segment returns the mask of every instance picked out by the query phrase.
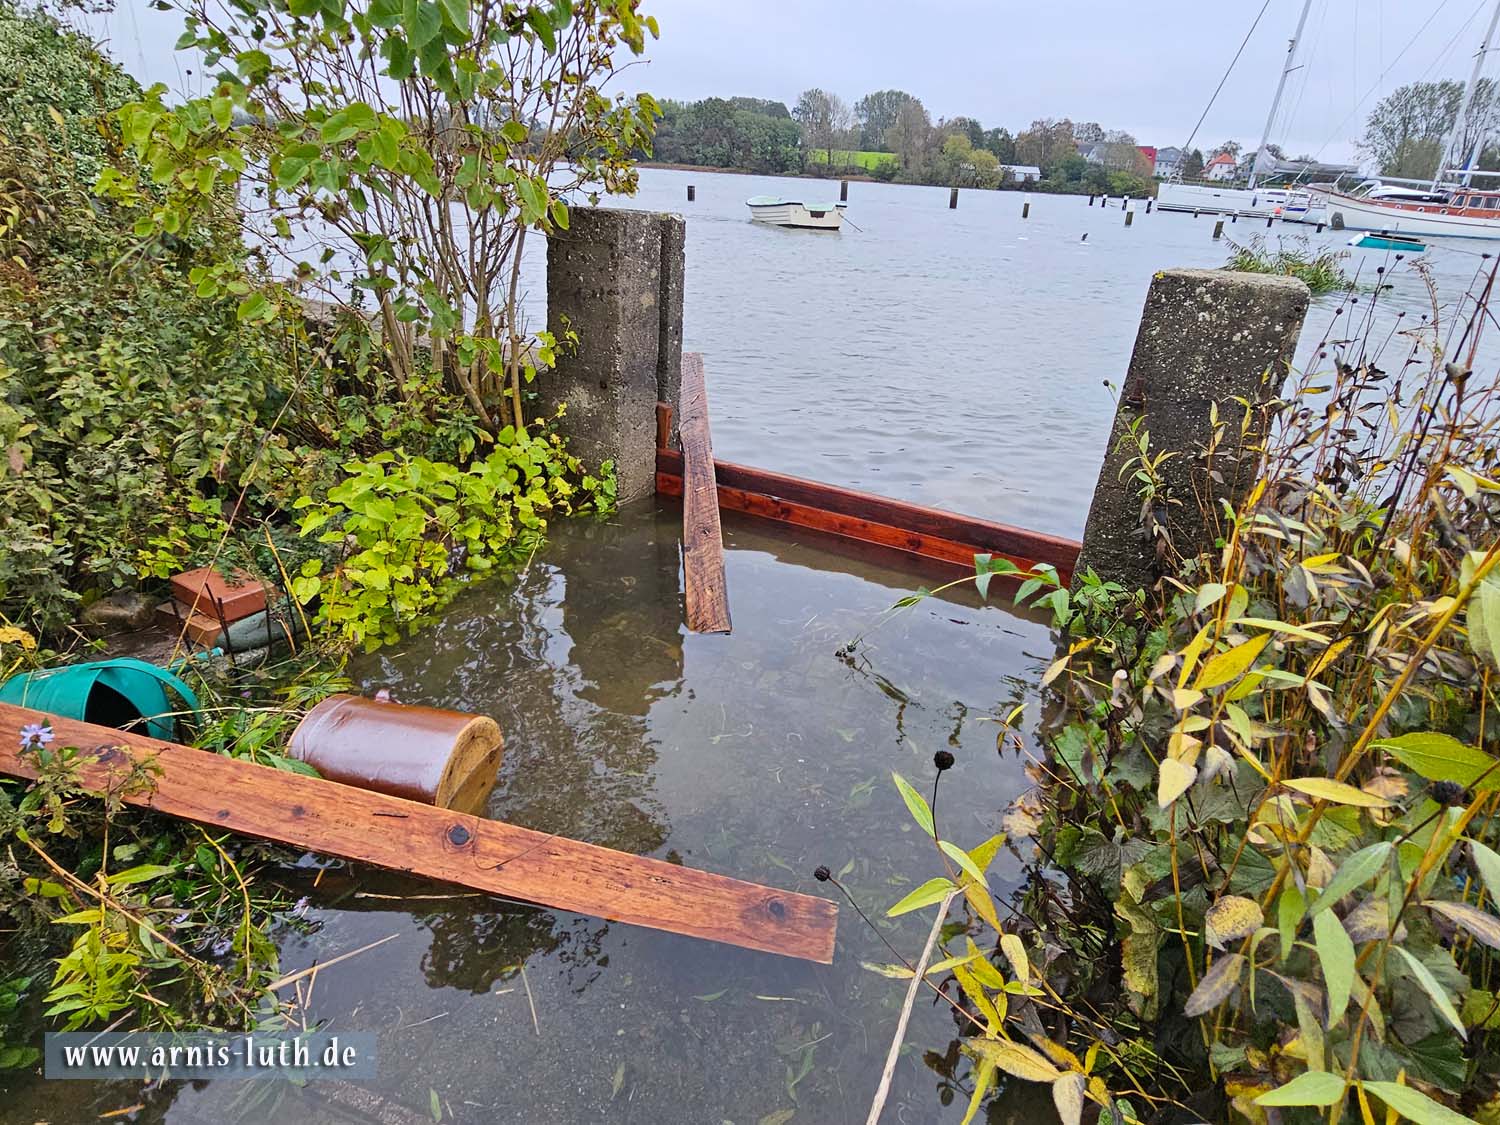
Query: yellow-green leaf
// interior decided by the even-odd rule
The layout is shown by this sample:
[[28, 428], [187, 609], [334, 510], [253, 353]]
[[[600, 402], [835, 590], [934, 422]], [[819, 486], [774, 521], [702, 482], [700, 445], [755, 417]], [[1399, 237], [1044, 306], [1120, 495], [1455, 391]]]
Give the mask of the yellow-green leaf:
[[1011, 1041], [976, 1038], [969, 1038], [964, 1041], [969, 1049], [980, 1059], [995, 1066], [1009, 1074], [1027, 1081], [1053, 1083], [1062, 1077], [1062, 1072], [1037, 1051], [1025, 1045]]
[[1263, 1106], [1330, 1106], [1343, 1099], [1346, 1088], [1343, 1078], [1327, 1072], [1309, 1071], [1299, 1075], [1283, 1085], [1256, 1098], [1255, 1104]]
[[1470, 746], [1448, 735], [1436, 732], [1414, 732], [1394, 738], [1376, 741], [1373, 746], [1389, 753], [1410, 770], [1429, 781], [1451, 781], [1479, 791], [1489, 791], [1500, 787], [1500, 769], [1495, 769], [1496, 759], [1476, 747]]
[[1391, 1082], [1367, 1081], [1361, 1083], [1365, 1091], [1376, 1096], [1388, 1107], [1417, 1125], [1475, 1125], [1471, 1119], [1450, 1109], [1411, 1087]]
[[1166, 808], [1176, 800], [1192, 785], [1198, 774], [1196, 767], [1187, 764], [1175, 758], [1163, 758], [1159, 766], [1158, 802], [1161, 808]]
[[1346, 1010], [1355, 970], [1355, 952], [1353, 944], [1337, 915], [1331, 909], [1317, 914], [1312, 918], [1315, 947], [1322, 971], [1328, 999], [1328, 1024], [1331, 1028], [1341, 1021]]
[[1264, 915], [1258, 904], [1249, 898], [1233, 895], [1226, 895], [1213, 904], [1205, 914], [1203, 934], [1205, 942], [1222, 951], [1230, 943], [1250, 936], [1264, 923]]
[[1463, 1023], [1446, 992], [1428, 967], [1401, 945], [1392, 944], [1389, 948], [1402, 958], [1439, 1013], [1459, 1034], [1461, 1038], [1467, 1038], [1467, 1032]]
[[892, 778], [914, 820], [930, 836], [935, 836], [935, 831], [931, 811], [926, 800], [910, 786], [910, 785], [900, 774], [893, 771]]
[[1247, 671], [1270, 640], [1270, 633], [1263, 633], [1227, 651], [1218, 654], [1204, 664], [1194, 685], [1196, 690], [1208, 690], [1231, 682]]
[[908, 894], [887, 910], [887, 916], [894, 917], [939, 902], [957, 888], [948, 878], [938, 877], [929, 880]]
[[1301, 778], [1282, 781], [1284, 786], [1320, 800], [1359, 807], [1381, 809], [1390, 807], [1390, 802], [1344, 783], [1325, 778]]

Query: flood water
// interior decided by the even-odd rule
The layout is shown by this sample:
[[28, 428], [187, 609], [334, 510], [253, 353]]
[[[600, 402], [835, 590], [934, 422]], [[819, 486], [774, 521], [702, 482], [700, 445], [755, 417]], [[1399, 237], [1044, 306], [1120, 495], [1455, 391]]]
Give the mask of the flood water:
[[[1126, 229], [1120, 200], [1090, 207], [1086, 196], [1032, 195], [1029, 219], [1022, 220], [1022, 193], [962, 190], [957, 210], [948, 210], [948, 188], [851, 182], [845, 229], [835, 234], [752, 225], [743, 200], [759, 193], [815, 201], [838, 200], [838, 182], [645, 169], [637, 197], [609, 204], [679, 212], [688, 218], [684, 341], [705, 358], [716, 455], [724, 458], [1077, 538], [1081, 533], [1115, 407], [1104, 381], [1122, 383], [1150, 279], [1159, 268], [1224, 266], [1231, 247], [1212, 239], [1213, 217], [1137, 212]], [[1486, 244], [1447, 240], [1427, 253], [1445, 311], [1469, 289]], [[1307, 359], [1321, 339], [1356, 332], [1369, 294], [1352, 303], [1335, 295], [1318, 298], [1308, 317], [1301, 357]], [[1256, 234], [1313, 249], [1347, 249], [1348, 233], [1243, 219], [1225, 224], [1226, 237], [1246, 241]], [[1402, 267], [1387, 274], [1397, 289], [1382, 305], [1419, 319], [1428, 298], [1421, 278]], [[1377, 266], [1394, 264], [1390, 253], [1355, 249], [1344, 264], [1349, 275], [1373, 284]], [[545, 306], [544, 285], [532, 285], [534, 316]]]
[[[398, 700], [492, 714], [507, 735], [504, 766], [487, 814], [516, 824], [806, 893], [832, 893], [810, 873], [828, 864], [898, 949], [918, 954], [932, 911], [884, 922], [883, 909], [940, 867], [889, 780], [893, 769], [928, 789], [934, 750], [949, 748], [959, 759], [938, 797], [943, 833], [970, 847], [997, 831], [1000, 812], [1025, 785], [1021, 755], [997, 752], [998, 718], [1024, 704], [1024, 729], [1035, 727], [1038, 679], [1053, 650], [1045, 623], [969, 596], [927, 600], [885, 620], [885, 610], [929, 578], [725, 515], [731, 636], [692, 636], [683, 631], [678, 508], [644, 503], [603, 522], [566, 522], [516, 581], [476, 584], [415, 639], [354, 663], [359, 690], [389, 687]], [[1114, 403], [1102, 383], [1122, 377], [1151, 272], [1169, 266], [1220, 266], [1229, 250], [1211, 240], [1212, 219], [1138, 214], [1133, 226], [1082, 199], [1037, 196], [1024, 223], [1019, 194], [965, 192], [952, 213], [944, 189], [851, 184], [849, 218], [864, 230], [828, 235], [751, 226], [741, 201], [753, 193], [837, 194], [837, 185], [646, 170], [636, 205], [688, 213], [686, 345], [706, 354], [715, 445], [723, 457], [1062, 533], [1080, 533]], [[312, 861], [290, 877], [313, 901], [311, 934], [282, 934], [283, 968], [289, 972], [395, 934], [395, 940], [319, 973], [305, 1015], [331, 1030], [380, 1032], [380, 1078], [366, 1085], [204, 1082], [143, 1092], [138, 1084], [0, 1082], [0, 1121], [77, 1121], [139, 1105], [119, 1120], [162, 1122], [620, 1122], [762, 1125], [864, 1121], [906, 986], [860, 967], [893, 957], [845, 903], [834, 964], [819, 966], [497, 900], [335, 863], [314, 891]], [[919, 999], [883, 1121], [958, 1122], [968, 1098], [968, 1064], [957, 1059], [953, 1016]], [[989, 1122], [1054, 1120], [1046, 1091], [1013, 1082], [988, 1107]], [[1457, 251], [1432, 258], [1448, 302], [1465, 289], [1480, 259]], [[1016, 889], [1021, 863], [1002, 851], [991, 874], [997, 899]], [[1313, 312], [1303, 351], [1315, 347], [1339, 305], [1325, 297]], [[1391, 299], [1419, 307], [1421, 280], [1405, 277]]]

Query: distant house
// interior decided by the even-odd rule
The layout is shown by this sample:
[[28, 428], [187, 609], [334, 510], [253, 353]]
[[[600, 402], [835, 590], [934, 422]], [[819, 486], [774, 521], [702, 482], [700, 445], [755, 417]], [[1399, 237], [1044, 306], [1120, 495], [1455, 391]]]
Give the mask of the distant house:
[[1077, 154], [1082, 157], [1089, 163], [1095, 165], [1104, 165], [1106, 145], [1099, 143], [1085, 143], [1077, 146]]
[[1228, 154], [1222, 152], [1213, 156], [1205, 165], [1203, 174], [1205, 179], [1218, 182], [1233, 180], [1236, 176], [1238, 167], [1235, 158]]
[[1183, 156], [1182, 149], [1175, 147], [1164, 147], [1156, 150], [1153, 162], [1153, 173], [1155, 177], [1162, 179], [1171, 178], [1179, 174], [1182, 166]]
[[1003, 164], [999, 167], [1008, 178], [1022, 183], [1039, 181], [1041, 177], [1041, 169], [1036, 166]]

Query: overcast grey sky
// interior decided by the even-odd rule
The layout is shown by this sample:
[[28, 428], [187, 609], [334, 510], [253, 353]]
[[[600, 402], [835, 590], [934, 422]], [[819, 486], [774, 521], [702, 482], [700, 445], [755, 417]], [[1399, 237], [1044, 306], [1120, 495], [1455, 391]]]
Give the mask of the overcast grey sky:
[[[1186, 139], [1264, 2], [1266, 11], [1194, 143], [1206, 149], [1231, 137], [1252, 148], [1258, 140], [1303, 0], [956, 0], [928, 3], [893, 0], [643, 0], [643, 10], [658, 17], [662, 36], [619, 81], [626, 87], [676, 99], [745, 95], [792, 101], [805, 87], [822, 86], [852, 101], [872, 90], [896, 86], [920, 97], [935, 118], [966, 115], [1016, 131], [1038, 117], [1070, 117], [1128, 130], [1144, 145], [1179, 145]], [[1308, 151], [1330, 160], [1350, 159], [1366, 113], [1381, 95], [1406, 82], [1437, 77], [1466, 78], [1494, 0], [1313, 0], [1303, 49], [1273, 136], [1291, 155]], [[172, 52], [181, 18], [150, 10], [145, 0], [121, 0], [113, 15], [90, 19], [89, 27], [138, 78], [194, 90], [194, 62]], [[1496, 51], [1486, 72], [1500, 72], [1500, 51]]]

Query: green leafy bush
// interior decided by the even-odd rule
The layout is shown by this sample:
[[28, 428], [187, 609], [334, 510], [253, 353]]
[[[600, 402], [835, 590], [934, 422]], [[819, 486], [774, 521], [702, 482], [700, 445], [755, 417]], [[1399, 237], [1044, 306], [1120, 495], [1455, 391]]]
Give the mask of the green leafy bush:
[[566, 454], [557, 435], [513, 431], [507, 426], [491, 454], [464, 467], [391, 451], [346, 465], [347, 478], [328, 491], [326, 502], [302, 501], [301, 532], [333, 548], [331, 560], [309, 559], [292, 582], [293, 593], [304, 602], [319, 599], [318, 617], [344, 639], [371, 649], [395, 640], [445, 602], [459, 586], [455, 573], [483, 574], [508, 561], [518, 561], [539, 544], [549, 515], [611, 508], [615, 496], [611, 468], [607, 462], [600, 478], [585, 472], [577, 459]]
[[[1060, 627], [1059, 652], [1042, 679], [1054, 692], [1034, 785], [1000, 820], [1004, 842], [1034, 863], [1015, 915], [1001, 922], [983, 883], [998, 837], [965, 852], [940, 836], [921, 797], [902, 789], [948, 871], [891, 909], [892, 914], [964, 898], [973, 916], [951, 933], [944, 960], [963, 994], [954, 1011], [974, 1063], [975, 1111], [997, 1074], [1050, 1083], [1066, 1122], [1077, 1122], [1091, 1099], [1115, 1122], [1186, 1108], [1194, 1120], [1451, 1122], [1500, 1116], [1500, 987], [1500, 746], [1495, 719], [1500, 698], [1500, 380], [1444, 360], [1436, 324], [1417, 339], [1431, 349], [1391, 395], [1377, 345], [1296, 384], [1276, 410], [1256, 485], [1238, 509], [1204, 512], [1216, 544], [1163, 544], [1164, 576], [1155, 590], [1130, 595], [1083, 575], [1068, 593], [1049, 572], [1029, 575], [1022, 593], [1044, 599]], [[1142, 490], [1156, 487], [1148, 438], [1133, 435]], [[1481, 296], [1467, 330], [1471, 339], [1490, 314]], [[1154, 496], [1154, 504], [1197, 504], [1197, 496]]]

